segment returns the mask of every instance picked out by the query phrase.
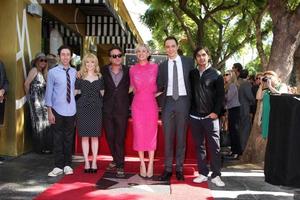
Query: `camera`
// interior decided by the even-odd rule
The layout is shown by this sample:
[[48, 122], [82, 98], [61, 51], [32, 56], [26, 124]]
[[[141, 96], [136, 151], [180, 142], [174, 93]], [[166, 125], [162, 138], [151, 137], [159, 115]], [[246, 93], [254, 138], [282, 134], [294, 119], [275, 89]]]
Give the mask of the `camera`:
[[263, 77], [262, 80], [264, 82], [266, 82], [271, 78], [267, 77]]

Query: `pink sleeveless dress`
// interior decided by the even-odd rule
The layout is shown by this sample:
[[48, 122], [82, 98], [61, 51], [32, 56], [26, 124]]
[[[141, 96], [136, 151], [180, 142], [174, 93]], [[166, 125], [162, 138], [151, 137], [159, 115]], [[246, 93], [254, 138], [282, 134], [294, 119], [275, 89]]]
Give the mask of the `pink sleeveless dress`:
[[133, 65], [130, 69], [130, 77], [131, 85], [134, 89], [134, 96], [133, 101], [131, 106], [133, 126], [133, 149], [137, 151], [151, 151], [156, 149], [157, 137], [157, 133], [158, 123], [157, 125], [158, 117], [158, 106], [156, 101], [155, 94], [157, 90], [156, 82], [158, 70], [157, 64], [152, 63], [148, 63], [144, 65], [138, 64]]

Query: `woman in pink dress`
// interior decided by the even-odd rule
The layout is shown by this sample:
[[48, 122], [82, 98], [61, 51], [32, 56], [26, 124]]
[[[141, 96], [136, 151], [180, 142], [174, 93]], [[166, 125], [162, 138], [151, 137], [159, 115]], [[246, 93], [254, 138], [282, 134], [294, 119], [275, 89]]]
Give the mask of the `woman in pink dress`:
[[[156, 100], [156, 94], [157, 90], [156, 83], [158, 68], [157, 64], [148, 62], [148, 57], [150, 56], [150, 52], [149, 48], [145, 44], [137, 45], [136, 51], [136, 55], [138, 60], [138, 63], [130, 67], [130, 71], [131, 89], [133, 90], [134, 96], [131, 108], [132, 109], [133, 129], [133, 149], [137, 151], [140, 159], [140, 176], [144, 178], [148, 177], [150, 179], [153, 175], [153, 171], [154, 153], [156, 148], [157, 138], [157, 128], [158, 112], [158, 108]], [[144, 151], [148, 151], [149, 160], [147, 170], [144, 158]]]

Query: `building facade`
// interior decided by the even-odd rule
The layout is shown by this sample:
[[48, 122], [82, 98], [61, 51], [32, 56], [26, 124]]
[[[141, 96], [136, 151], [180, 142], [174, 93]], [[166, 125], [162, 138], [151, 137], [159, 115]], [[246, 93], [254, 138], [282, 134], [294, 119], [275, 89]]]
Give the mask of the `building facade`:
[[29, 111], [23, 85], [30, 67], [30, 62], [34, 57], [37, 52], [41, 52], [57, 54], [56, 49], [62, 44], [66, 44], [72, 47], [77, 55], [83, 56], [86, 52], [91, 51], [97, 54], [101, 66], [109, 61], [107, 51], [112, 45], [117, 45], [124, 49], [129, 48], [134, 48], [137, 43], [142, 43], [143, 41], [136, 28], [122, 0], [2, 0], [0, 4], [0, 59], [4, 62], [7, 75], [10, 84], [5, 109], [4, 124], [0, 126], [0, 155], [16, 156], [31, 150], [31, 129]]

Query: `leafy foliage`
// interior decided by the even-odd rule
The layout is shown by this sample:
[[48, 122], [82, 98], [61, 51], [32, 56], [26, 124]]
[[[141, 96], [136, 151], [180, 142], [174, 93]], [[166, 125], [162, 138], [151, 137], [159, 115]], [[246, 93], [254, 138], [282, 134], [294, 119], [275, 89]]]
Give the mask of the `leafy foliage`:
[[[206, 46], [210, 49], [212, 56], [213, 66], [219, 69], [225, 66], [225, 61], [241, 49], [247, 44], [251, 44], [255, 45], [254, 19], [259, 9], [262, 9], [266, 2], [261, 0], [250, 1], [246, 0], [205, 0], [201, 1], [191, 0], [168, 0], [164, 1], [156, 0], [144, 0], [145, 3], [149, 5], [149, 10], [140, 18], [152, 31], [155, 42], [156, 48], [163, 51], [163, 40], [166, 36], [173, 35], [179, 39], [180, 47], [186, 55], [191, 55], [195, 46]], [[270, 33], [271, 29], [268, 22], [265, 31]]]

